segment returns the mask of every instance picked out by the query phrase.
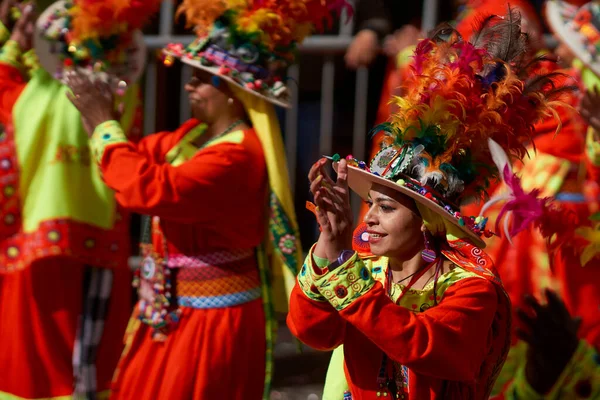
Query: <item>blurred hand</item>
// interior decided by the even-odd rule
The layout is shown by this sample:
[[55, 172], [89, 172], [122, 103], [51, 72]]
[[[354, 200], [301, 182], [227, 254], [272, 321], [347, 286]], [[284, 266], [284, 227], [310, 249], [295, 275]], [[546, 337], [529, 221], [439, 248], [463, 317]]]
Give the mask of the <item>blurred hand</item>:
[[321, 229], [321, 233], [314, 251], [317, 257], [327, 258], [331, 263], [337, 259], [342, 250], [352, 250], [353, 218], [350, 202], [349, 190], [347, 181], [348, 169], [346, 160], [342, 159], [339, 163], [337, 173], [337, 180], [333, 181], [324, 168], [328, 160], [324, 158], [313, 165], [309, 173], [310, 189], [314, 197], [316, 208], [315, 213]]
[[380, 49], [376, 32], [369, 29], [363, 29], [356, 34], [347, 51], [345, 57], [347, 67], [353, 69], [357, 69], [364, 66], [365, 67], [370, 65], [379, 53]]
[[19, 45], [23, 53], [31, 49], [33, 45], [33, 37], [35, 30], [36, 13], [34, 4], [30, 2], [23, 4], [21, 15], [15, 24], [11, 34], [10, 39], [16, 41]]
[[389, 57], [395, 57], [403, 50], [407, 47], [412, 46], [417, 44], [419, 39], [424, 36], [419, 29], [412, 25], [404, 25], [401, 29], [397, 30], [391, 35], [387, 36], [384, 41], [383, 48], [385, 54]]
[[12, 31], [13, 22], [11, 19], [11, 12], [12, 8], [18, 4], [18, 0], [2, 0], [0, 3], [0, 22], [10, 31]]
[[99, 80], [92, 82], [89, 77], [84, 75], [80, 72], [71, 72], [66, 77], [66, 83], [73, 93], [67, 93], [67, 97], [80, 112], [82, 118], [82, 122], [89, 136], [91, 136], [97, 126], [106, 121], [118, 119], [114, 106], [115, 102], [113, 93], [108, 83], [102, 82]]
[[599, 140], [598, 136], [600, 133], [600, 91], [596, 86], [591, 89], [586, 91], [584, 95], [580, 104], [579, 109], [580, 113], [586, 122], [595, 129], [596, 136], [596, 140]]
[[555, 292], [546, 289], [547, 305], [541, 305], [533, 296], [525, 296], [525, 303], [531, 308], [532, 314], [521, 309], [517, 309], [517, 316], [524, 329], [517, 328], [517, 336], [529, 345], [527, 355], [526, 376], [529, 383], [538, 393], [545, 393], [549, 391], [559, 377], [573, 355], [577, 348], [579, 339], [577, 333], [581, 322], [581, 318], [572, 318], [565, 305]]

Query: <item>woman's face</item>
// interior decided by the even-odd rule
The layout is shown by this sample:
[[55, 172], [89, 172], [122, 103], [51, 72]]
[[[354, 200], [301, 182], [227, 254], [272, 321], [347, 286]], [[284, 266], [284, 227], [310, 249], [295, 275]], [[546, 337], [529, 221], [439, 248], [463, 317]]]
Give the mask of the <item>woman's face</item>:
[[368, 201], [369, 209], [364, 218], [369, 236], [369, 242], [372, 254], [401, 259], [414, 256], [415, 252], [423, 249], [423, 236], [421, 230], [423, 222], [413, 200], [392, 189], [379, 185], [374, 185], [371, 189]]
[[228, 101], [231, 95], [228, 91], [227, 85], [222, 80], [217, 88], [213, 84], [213, 75], [207, 72], [195, 68], [193, 77], [184, 87], [189, 94], [193, 117], [207, 123], [212, 123], [230, 105]]

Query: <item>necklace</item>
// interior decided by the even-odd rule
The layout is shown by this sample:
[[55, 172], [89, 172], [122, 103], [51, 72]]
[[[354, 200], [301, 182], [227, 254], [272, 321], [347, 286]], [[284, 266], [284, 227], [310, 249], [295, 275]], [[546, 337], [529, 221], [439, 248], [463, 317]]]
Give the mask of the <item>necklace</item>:
[[[398, 284], [407, 280], [415, 275], [419, 273], [425, 268], [428, 266], [426, 265], [425, 265], [413, 273], [403, 278], [396, 282], [394, 283]], [[392, 270], [390, 267], [388, 270], [388, 274], [389, 274], [388, 278], [392, 283], [393, 281], [393, 275]]]
[[205, 147], [206, 146], [212, 142], [230, 132], [236, 127], [241, 124], [245, 122], [245, 120], [243, 119], [239, 119], [234, 122], [222, 132], [219, 134], [211, 138], [200, 147], [201, 148]]

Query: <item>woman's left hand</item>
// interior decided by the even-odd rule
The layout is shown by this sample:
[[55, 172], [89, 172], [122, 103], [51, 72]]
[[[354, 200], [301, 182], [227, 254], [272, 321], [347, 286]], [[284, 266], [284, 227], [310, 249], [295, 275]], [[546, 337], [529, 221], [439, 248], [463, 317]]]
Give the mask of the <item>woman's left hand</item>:
[[66, 78], [66, 83], [72, 92], [66, 94], [69, 99], [81, 114], [83, 125], [90, 137], [93, 133], [95, 128], [102, 123], [111, 120], [117, 119], [115, 111], [114, 100], [114, 96], [108, 83], [97, 80], [93, 82], [86, 76], [79, 72], [71, 72]]
[[562, 301], [554, 291], [546, 290], [547, 305], [541, 305], [533, 296], [526, 296], [525, 301], [532, 310], [533, 314], [527, 313], [517, 308], [517, 317], [525, 329], [517, 329], [517, 336], [529, 344], [527, 355], [526, 376], [529, 383], [538, 393], [545, 393], [550, 390], [568, 363], [577, 348], [579, 340], [577, 333], [581, 322], [581, 318], [573, 318]]
[[317, 220], [321, 227], [321, 233], [314, 251], [316, 256], [326, 258], [331, 262], [335, 261], [343, 250], [348, 250], [352, 249], [353, 218], [350, 206], [348, 182], [348, 168], [346, 160], [342, 159], [339, 163], [337, 171], [337, 181], [332, 179], [325, 170], [326, 159], [322, 159], [313, 165], [309, 173], [310, 188], [317, 206], [316, 212]]

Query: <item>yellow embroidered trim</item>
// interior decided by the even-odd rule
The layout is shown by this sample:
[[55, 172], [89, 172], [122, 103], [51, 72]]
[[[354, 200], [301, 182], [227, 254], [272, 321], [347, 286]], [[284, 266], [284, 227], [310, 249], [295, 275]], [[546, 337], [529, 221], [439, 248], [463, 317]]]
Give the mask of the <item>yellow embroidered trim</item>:
[[333, 307], [340, 311], [346, 308], [350, 305], [358, 298], [367, 292], [373, 287], [375, 282], [369, 270], [356, 253], [346, 263], [332, 271], [327, 272], [324, 276], [318, 279], [315, 283], [319, 291]]
[[19, 45], [16, 41], [12, 40], [7, 40], [5, 44], [4, 44], [0, 53], [0, 62], [12, 65], [18, 68], [22, 67], [19, 62], [19, 58], [21, 57], [21, 50]]
[[320, 278], [324, 274], [316, 274], [313, 262], [314, 259], [317, 268], [321, 268], [325, 267], [329, 264], [328, 260], [313, 255], [315, 245], [312, 246], [298, 275], [297, 280], [300, 287], [306, 296], [312, 300], [322, 302], [326, 301], [325, 297], [320, 293], [315, 284], [316, 279]]
[[1, 22], [0, 23], [0, 44], [4, 44], [10, 37], [10, 32], [5, 25]]
[[594, 166], [600, 167], [600, 142], [595, 140], [596, 134], [600, 135], [600, 133], [596, 133], [592, 127], [589, 127], [587, 132], [586, 145], [587, 155], [589, 159]]
[[26, 68], [30, 77], [40, 68], [40, 64], [39, 59], [34, 49], [31, 49], [23, 54], [22, 56], [23, 64]]
[[90, 141], [90, 147], [91, 147], [93, 156], [97, 163], [101, 163], [102, 158], [106, 147], [113, 144], [123, 143], [127, 143], [128, 141], [119, 123], [114, 120], [110, 120], [98, 125], [95, 129]]

